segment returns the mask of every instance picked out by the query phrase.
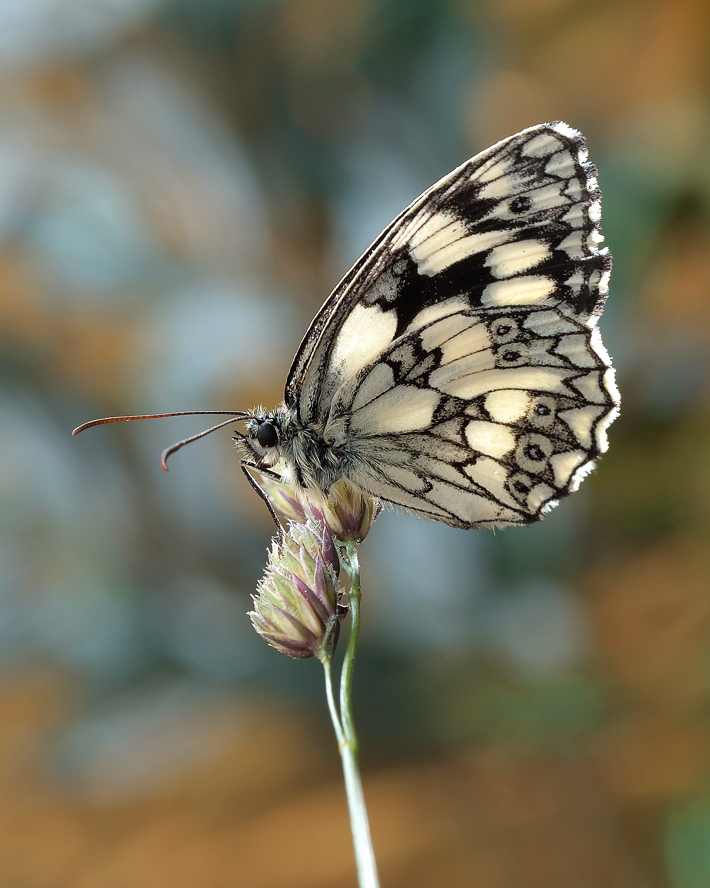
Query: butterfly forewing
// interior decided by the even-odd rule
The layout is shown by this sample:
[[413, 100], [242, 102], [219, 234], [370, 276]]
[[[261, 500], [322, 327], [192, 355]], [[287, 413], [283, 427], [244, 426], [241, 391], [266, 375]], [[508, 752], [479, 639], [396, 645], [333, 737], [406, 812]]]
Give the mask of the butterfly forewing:
[[597, 455], [606, 449], [605, 429], [617, 414], [618, 396], [610, 364], [595, 325], [606, 297], [612, 259], [599, 247], [601, 207], [595, 167], [588, 163], [583, 137], [564, 123], [536, 126], [501, 142], [461, 166], [422, 195], [391, 224], [335, 290], [311, 326], [296, 357], [286, 388], [286, 405], [305, 424], [319, 430], [328, 445], [352, 454], [352, 479], [369, 492], [396, 506], [464, 527], [530, 523], [561, 496], [575, 489]]

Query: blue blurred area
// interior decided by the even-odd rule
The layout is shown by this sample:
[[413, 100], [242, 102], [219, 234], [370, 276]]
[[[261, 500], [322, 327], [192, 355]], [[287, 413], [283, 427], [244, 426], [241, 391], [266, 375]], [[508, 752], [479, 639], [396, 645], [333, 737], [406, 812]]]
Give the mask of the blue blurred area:
[[[701, 4], [621, 3], [598, 11], [564, 0], [455, 3], [442, 0], [4, 0], [0, 13], [0, 724], [20, 724], [42, 753], [26, 773], [42, 772], [60, 830], [45, 840], [41, 816], [25, 830], [38, 844], [76, 849], [36, 873], [26, 852], [3, 875], [8, 885], [118, 885], [92, 857], [100, 842], [75, 810], [133, 810], [149, 836], [164, 811], [207, 810], [236, 819], [278, 804], [266, 762], [249, 766], [259, 777], [247, 792], [238, 761], [263, 753], [287, 763], [279, 777], [297, 795], [306, 779], [329, 781], [334, 762], [319, 771], [307, 756], [327, 734], [317, 665], [287, 662], [255, 637], [246, 616], [272, 531], [265, 509], [241, 477], [228, 429], [174, 456], [168, 476], [158, 466], [162, 448], [204, 427], [198, 418], [110, 426], [70, 439], [71, 427], [99, 415], [277, 404], [297, 342], [330, 289], [391, 218], [438, 177], [491, 142], [544, 119], [563, 118], [586, 133], [604, 194], [604, 229], [615, 259], [611, 298], [600, 326], [620, 376], [625, 407], [597, 473], [539, 527], [470, 534], [395, 514], [382, 514], [363, 549], [365, 609], [357, 705], [365, 757], [374, 771], [413, 762], [426, 771], [460, 759], [462, 798], [441, 789], [452, 810], [474, 811], [482, 798], [526, 810], [521, 784], [538, 786], [540, 798], [610, 823], [610, 833], [580, 826], [582, 852], [565, 859], [566, 816], [539, 821], [540, 841], [565, 877], [542, 878], [546, 866], [518, 861], [518, 848], [534, 834], [501, 807], [492, 819], [500, 860], [485, 870], [472, 819], [450, 864], [415, 867], [416, 847], [392, 853], [392, 885], [706, 885], [707, 802], [710, 620], [708, 616], [710, 241], [708, 14]], [[153, 871], [171, 872], [158, 843], [130, 870], [126, 825], [105, 826], [128, 884], [154, 884]], [[247, 875], [224, 864], [212, 884], [346, 885], [349, 871], [317, 880]], [[14, 789], [18, 811], [36, 776]], [[220, 796], [219, 768], [238, 802]], [[509, 878], [492, 874], [513, 854]], [[587, 874], [584, 855], [607, 862]]]

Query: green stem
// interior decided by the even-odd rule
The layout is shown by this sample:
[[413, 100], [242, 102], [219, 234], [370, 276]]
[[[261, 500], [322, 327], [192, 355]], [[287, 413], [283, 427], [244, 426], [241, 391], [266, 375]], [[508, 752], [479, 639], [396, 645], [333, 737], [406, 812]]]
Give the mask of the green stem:
[[340, 708], [343, 726], [347, 740], [357, 754], [358, 744], [354, 724], [351, 689], [356, 654], [360, 630], [360, 611], [361, 593], [359, 560], [355, 541], [347, 541], [346, 546], [351, 578], [349, 593], [349, 609], [351, 620], [350, 633], [341, 674], [340, 691]]
[[332, 658], [330, 653], [324, 653], [321, 659], [325, 675], [326, 694], [329, 711], [334, 728], [338, 744], [340, 750], [345, 742], [343, 730], [341, 725], [333, 691], [332, 676]]
[[355, 541], [348, 541], [346, 545], [351, 577], [349, 593], [349, 607], [351, 618], [351, 628], [341, 674], [340, 689], [340, 717], [337, 710], [333, 694], [330, 656], [324, 656], [322, 660], [326, 678], [326, 691], [329, 709], [335, 730], [342, 762], [358, 877], [359, 888], [379, 888], [379, 884], [358, 762], [358, 743], [355, 731], [352, 709], [352, 679], [360, 626], [360, 571]]

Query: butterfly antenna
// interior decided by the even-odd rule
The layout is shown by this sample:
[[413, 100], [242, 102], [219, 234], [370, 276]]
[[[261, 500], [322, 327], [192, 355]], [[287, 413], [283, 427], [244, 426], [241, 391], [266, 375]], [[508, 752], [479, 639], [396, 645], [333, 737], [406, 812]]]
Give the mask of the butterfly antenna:
[[141, 415], [132, 415], [101, 418], [89, 421], [77, 427], [72, 431], [72, 435], [74, 436], [92, 427], [104, 424], [126, 421], [145, 420], [192, 415], [230, 415], [233, 419], [238, 420], [250, 418], [252, 414], [248, 412], [241, 411], [207, 410], [200, 410], [198, 411], [188, 411]]
[[162, 468], [166, 471], [168, 470], [167, 459], [174, 453], [184, 446], [202, 438], [217, 430], [222, 428], [237, 419], [242, 419], [251, 415], [246, 413], [243, 417], [232, 417], [217, 424], [199, 433], [182, 440], [172, 445], [164, 450], [161, 455], [161, 462]]
[[214, 411], [186, 411], [154, 414], [121, 416], [101, 418], [89, 421], [79, 426], [72, 431], [72, 435], [74, 436], [92, 427], [110, 423], [119, 422], [193, 415], [228, 415], [230, 418], [210, 428], [179, 442], [164, 450], [161, 456], [161, 464], [164, 470], [168, 471], [167, 460], [169, 456], [187, 444], [191, 443], [223, 427], [236, 420], [242, 420], [252, 418], [253, 414], [242, 411], [226, 411], [222, 410]]

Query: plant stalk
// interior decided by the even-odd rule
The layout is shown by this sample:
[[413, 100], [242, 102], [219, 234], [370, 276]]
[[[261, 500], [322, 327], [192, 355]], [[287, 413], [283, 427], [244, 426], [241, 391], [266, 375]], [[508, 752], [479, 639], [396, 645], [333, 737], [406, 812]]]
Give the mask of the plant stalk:
[[346, 547], [350, 571], [349, 607], [351, 619], [351, 628], [341, 673], [340, 690], [340, 713], [337, 708], [333, 692], [330, 654], [324, 655], [322, 659], [325, 674], [328, 705], [337, 740], [342, 762], [358, 878], [359, 888], [379, 888], [379, 883], [364, 797], [358, 761], [358, 743], [355, 731], [352, 708], [352, 680], [360, 627], [360, 603], [361, 595], [359, 563], [355, 541], [346, 541]]

